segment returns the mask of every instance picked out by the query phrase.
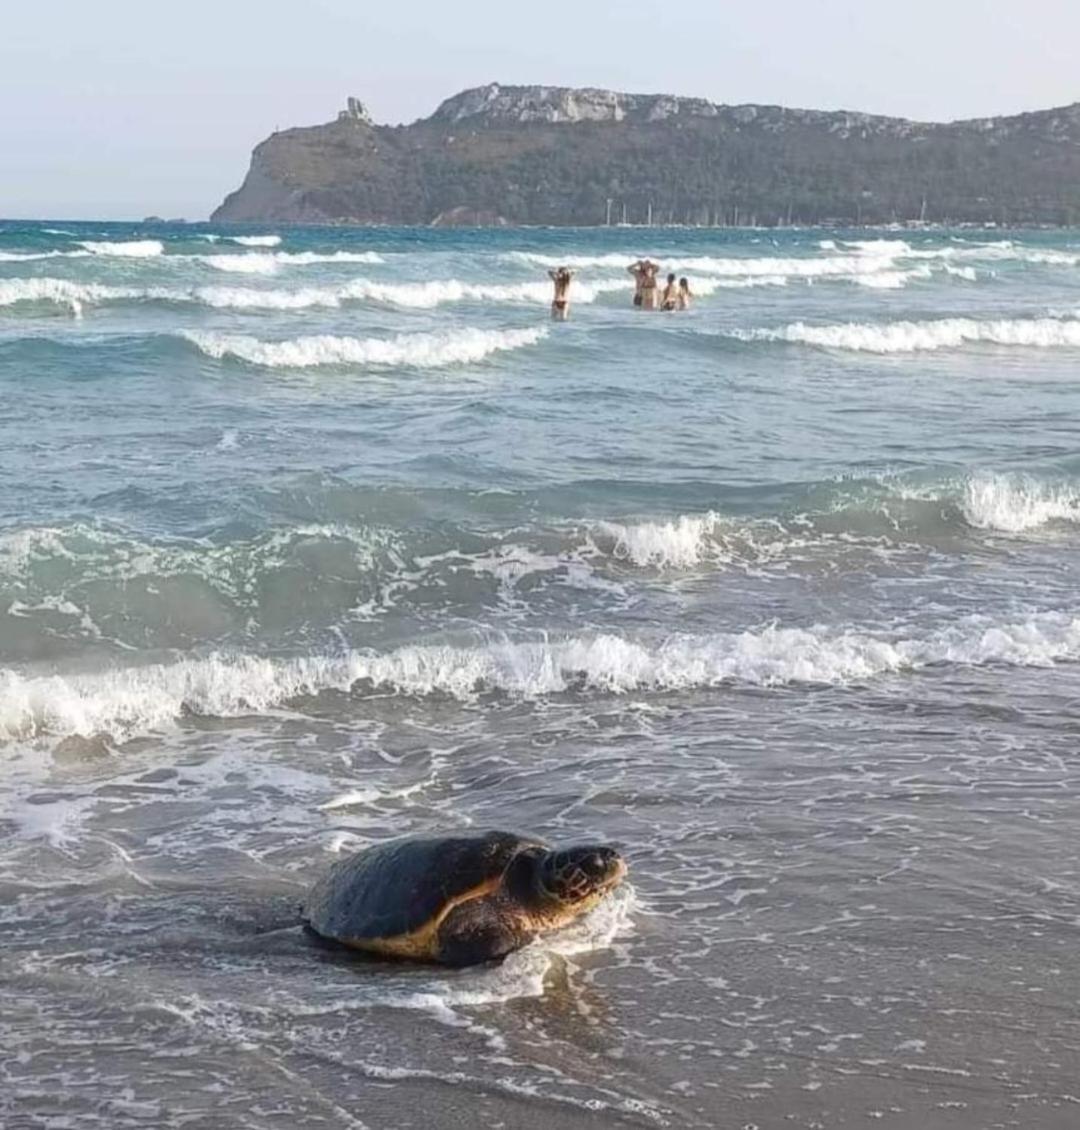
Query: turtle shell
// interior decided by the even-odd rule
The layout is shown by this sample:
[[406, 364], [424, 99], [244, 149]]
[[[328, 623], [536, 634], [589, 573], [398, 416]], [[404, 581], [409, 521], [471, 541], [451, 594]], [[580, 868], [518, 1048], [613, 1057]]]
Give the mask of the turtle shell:
[[364, 948], [392, 951], [401, 949], [398, 942], [414, 935], [418, 953], [431, 944], [420, 936], [428, 934], [455, 905], [498, 888], [509, 861], [522, 850], [546, 846], [512, 833], [494, 831], [455, 837], [409, 837], [374, 845], [334, 865], [312, 890], [305, 910], [309, 926], [322, 936]]

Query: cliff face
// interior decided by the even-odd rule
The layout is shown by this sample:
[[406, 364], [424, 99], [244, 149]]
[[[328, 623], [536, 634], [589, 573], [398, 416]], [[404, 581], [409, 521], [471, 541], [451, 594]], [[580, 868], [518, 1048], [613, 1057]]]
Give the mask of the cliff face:
[[440, 222], [578, 225], [620, 221], [666, 223], [876, 223], [920, 219], [929, 221], [1080, 224], [1080, 105], [1010, 117], [932, 124], [858, 113], [794, 110], [773, 106], [719, 106], [700, 99], [551, 87], [505, 87], [493, 84], [450, 97], [430, 117], [404, 127], [375, 126], [356, 99], [330, 124], [277, 132], [257, 146], [244, 184], [215, 211], [213, 220], [422, 224]]

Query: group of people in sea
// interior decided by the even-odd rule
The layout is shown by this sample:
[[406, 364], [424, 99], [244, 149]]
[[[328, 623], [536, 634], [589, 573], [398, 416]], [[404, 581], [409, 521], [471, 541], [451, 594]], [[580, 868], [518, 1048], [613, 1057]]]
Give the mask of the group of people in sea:
[[[646, 258], [637, 260], [626, 269], [635, 279], [633, 302], [634, 308], [671, 312], [690, 309], [692, 298], [688, 279], [684, 277], [677, 279], [674, 273], [666, 275], [666, 284], [661, 288], [659, 281], [660, 265]], [[570, 288], [575, 272], [564, 266], [547, 271], [554, 285], [554, 296], [551, 309], [553, 320], [564, 321], [569, 317]]]

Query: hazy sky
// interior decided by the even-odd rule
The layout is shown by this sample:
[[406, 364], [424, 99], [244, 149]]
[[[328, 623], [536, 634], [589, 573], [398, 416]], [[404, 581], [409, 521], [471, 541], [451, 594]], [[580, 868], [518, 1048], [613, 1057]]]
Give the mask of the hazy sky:
[[201, 219], [243, 178], [252, 146], [276, 128], [330, 120], [353, 93], [383, 122], [409, 121], [427, 114], [452, 92], [489, 82], [585, 85], [702, 96], [721, 103], [762, 102], [826, 109], [848, 108], [927, 119], [981, 116], [1054, 106], [1080, 100], [1080, 1], [1070, 0], [785, 0], [740, 4], [708, 0], [587, 0], [529, 8], [519, 0], [305, 0], [193, 0], [165, 6], [149, 0], [53, 0], [5, 4], [0, 28], [0, 217], [139, 218], [148, 213]]

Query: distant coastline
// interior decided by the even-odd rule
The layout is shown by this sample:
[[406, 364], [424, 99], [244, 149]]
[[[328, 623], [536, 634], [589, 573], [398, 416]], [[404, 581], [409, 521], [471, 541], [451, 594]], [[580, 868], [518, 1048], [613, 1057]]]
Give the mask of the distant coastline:
[[1080, 224], [1080, 105], [1010, 116], [940, 124], [841, 111], [826, 112], [767, 106], [718, 106], [700, 99], [552, 87], [510, 87], [491, 84], [450, 97], [430, 117], [406, 126], [379, 126], [356, 98], [328, 124], [277, 131], [255, 148], [245, 182], [211, 215], [214, 222], [288, 222], [324, 225], [490, 227], [811, 228], [1069, 228]]

